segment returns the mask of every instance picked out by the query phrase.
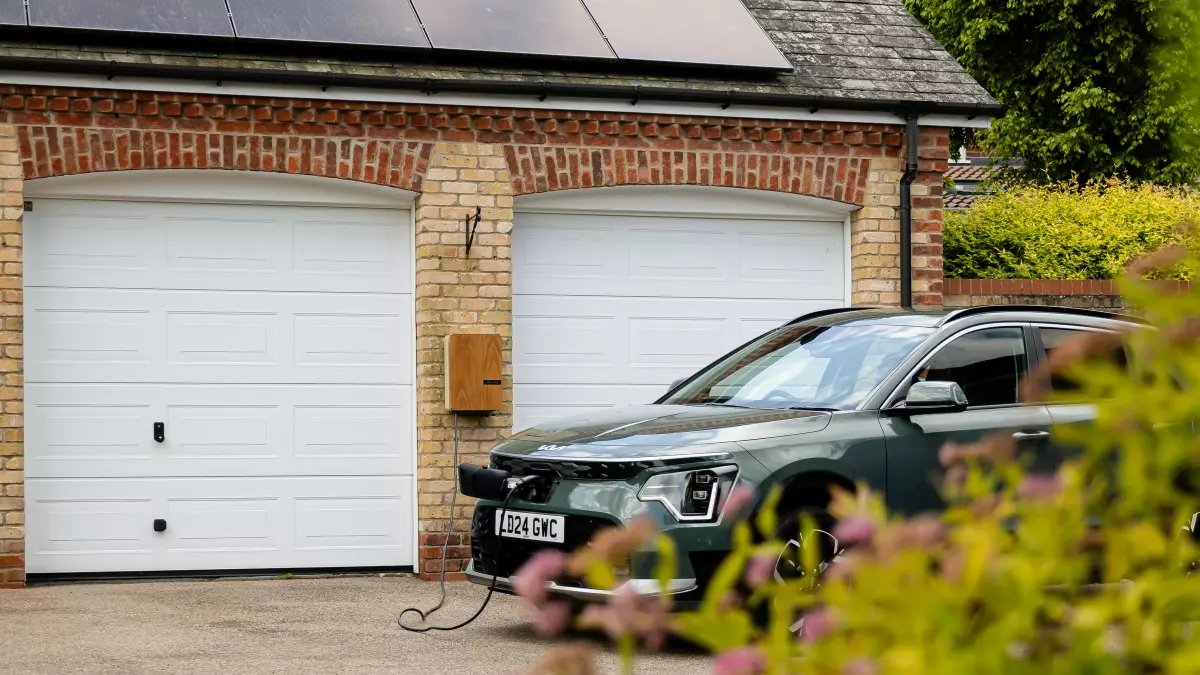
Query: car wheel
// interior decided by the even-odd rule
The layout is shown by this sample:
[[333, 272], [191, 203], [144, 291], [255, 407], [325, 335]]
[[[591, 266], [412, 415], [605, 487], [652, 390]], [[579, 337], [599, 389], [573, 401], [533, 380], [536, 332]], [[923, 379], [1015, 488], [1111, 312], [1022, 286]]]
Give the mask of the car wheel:
[[[825, 509], [817, 507], [800, 507], [782, 512], [776, 535], [777, 540], [784, 542], [786, 546], [777, 559], [774, 574], [776, 584], [790, 583], [798, 581], [813, 590], [819, 588], [821, 578], [832, 565], [836, 564], [844, 550], [833, 533], [836, 521]], [[804, 553], [811, 547], [817, 547], [816, 565], [808, 566], [804, 565]], [[798, 635], [803, 632], [804, 617], [798, 617], [789, 629]]]

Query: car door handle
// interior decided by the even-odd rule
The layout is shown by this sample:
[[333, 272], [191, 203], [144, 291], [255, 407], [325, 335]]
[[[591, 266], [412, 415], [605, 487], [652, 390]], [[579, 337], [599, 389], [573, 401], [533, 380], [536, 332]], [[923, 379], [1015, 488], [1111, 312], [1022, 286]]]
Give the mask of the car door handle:
[[1032, 432], [1017, 432], [1012, 434], [1012, 438], [1019, 441], [1026, 440], [1040, 439], [1047, 438], [1051, 435], [1049, 431], [1036, 431]]

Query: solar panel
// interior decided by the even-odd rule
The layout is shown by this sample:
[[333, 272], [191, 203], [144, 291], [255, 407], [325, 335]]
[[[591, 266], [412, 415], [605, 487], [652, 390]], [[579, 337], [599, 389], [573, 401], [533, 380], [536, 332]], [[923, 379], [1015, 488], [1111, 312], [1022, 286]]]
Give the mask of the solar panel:
[[614, 59], [614, 55], [580, 0], [412, 0], [434, 48], [539, 55]]
[[23, 0], [0, 0], [0, 24], [7, 25], [26, 25], [27, 23]]
[[245, 38], [401, 47], [429, 48], [429, 43], [408, 0], [228, 0], [237, 36]]
[[782, 70], [791, 70], [791, 65], [778, 50], [739, 0], [583, 0], [620, 59], [629, 60], [714, 65]]
[[211, 36], [232, 36], [233, 32], [224, 0], [29, 0], [29, 25], [37, 27], [67, 28]]

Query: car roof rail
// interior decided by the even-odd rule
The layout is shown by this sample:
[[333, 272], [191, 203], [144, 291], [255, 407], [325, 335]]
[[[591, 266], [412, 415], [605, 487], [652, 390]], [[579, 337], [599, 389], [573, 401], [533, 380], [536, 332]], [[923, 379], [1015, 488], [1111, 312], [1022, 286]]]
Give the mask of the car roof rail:
[[852, 306], [848, 307], [833, 308], [818, 310], [804, 314], [789, 321], [785, 325], [792, 325], [802, 321], [825, 316], [857, 311], [869, 310], [886, 309], [881, 307], [869, 306]]
[[1065, 314], [1098, 318], [1141, 324], [1149, 324], [1146, 320], [1135, 316], [1093, 309], [1039, 305], [984, 305], [981, 306], [952, 310], [944, 316], [939, 325], [945, 325], [953, 321], [972, 316], [984, 314], [1007, 312], [1028, 312], [1052, 314]]

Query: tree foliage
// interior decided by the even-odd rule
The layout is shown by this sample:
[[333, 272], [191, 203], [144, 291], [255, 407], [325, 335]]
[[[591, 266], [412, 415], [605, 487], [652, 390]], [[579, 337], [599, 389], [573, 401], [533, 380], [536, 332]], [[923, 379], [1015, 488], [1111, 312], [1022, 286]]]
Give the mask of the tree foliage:
[[[1093, 182], [1081, 187], [1071, 184], [1014, 187], [986, 199], [977, 200], [968, 210], [947, 212], [944, 217], [944, 264], [946, 277], [957, 278], [1080, 279], [1117, 279], [1130, 260], [1170, 244], [1186, 242], [1200, 250], [1200, 239], [1176, 226], [1182, 217], [1187, 222], [1200, 222], [1200, 196], [1185, 190], [1111, 179]], [[1154, 272], [1156, 278], [1194, 278], [1198, 270], [1179, 266]]]
[[1017, 0], [1002, 2], [974, 0], [905, 0], [906, 5], [974, 78], [1007, 107], [1007, 112], [978, 136], [982, 146], [996, 156], [1024, 159], [1021, 177], [1036, 181], [1078, 181], [1117, 176], [1168, 184], [1187, 184], [1200, 176], [1200, 156], [1196, 151], [1197, 105], [1188, 89], [1195, 80], [1197, 15], [1196, 0]]

